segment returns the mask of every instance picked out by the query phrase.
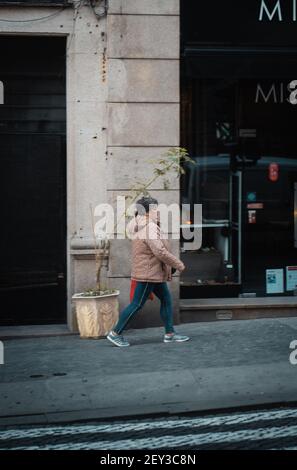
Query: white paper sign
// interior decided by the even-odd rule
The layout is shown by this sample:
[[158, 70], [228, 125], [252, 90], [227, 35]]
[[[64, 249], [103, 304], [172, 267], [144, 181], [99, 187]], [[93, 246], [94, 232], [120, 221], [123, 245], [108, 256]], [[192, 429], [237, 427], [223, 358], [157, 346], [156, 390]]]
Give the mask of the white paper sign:
[[296, 288], [297, 284], [297, 266], [286, 266], [286, 290], [289, 291], [293, 290]]
[[266, 272], [266, 292], [267, 294], [276, 293], [283, 293], [284, 291], [284, 276], [283, 269], [267, 269]]

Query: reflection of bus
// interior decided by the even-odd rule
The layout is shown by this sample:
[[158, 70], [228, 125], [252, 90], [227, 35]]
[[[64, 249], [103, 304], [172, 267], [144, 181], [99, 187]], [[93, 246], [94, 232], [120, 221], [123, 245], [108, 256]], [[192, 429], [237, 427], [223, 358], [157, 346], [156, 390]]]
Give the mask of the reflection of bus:
[[[184, 274], [184, 280], [190, 283], [199, 281], [197, 285], [236, 283], [242, 285], [244, 291], [249, 290], [265, 296], [265, 269], [276, 267], [284, 268], [289, 265], [297, 264], [295, 239], [297, 235], [296, 228], [297, 203], [295, 199], [295, 187], [297, 183], [297, 159], [291, 158], [263, 157], [252, 160], [248, 158], [244, 161], [238, 158], [230, 162], [230, 154], [206, 157], [195, 157], [196, 164], [188, 164], [182, 185], [181, 202], [193, 208], [193, 204], [202, 204], [202, 227], [193, 225], [193, 209], [182, 222], [195, 230], [202, 230], [202, 247], [197, 252], [196, 260], [187, 253], [182, 255], [191, 267]], [[184, 240], [181, 236], [182, 252]]]
[[[203, 218], [205, 222], [212, 220], [230, 220], [230, 205], [237, 205], [237, 201], [232, 201], [230, 192], [232, 183], [232, 173], [230, 169], [230, 158], [228, 155], [205, 157], [194, 157], [196, 164], [187, 164], [182, 190], [181, 203], [193, 205], [194, 203], [203, 205]], [[290, 197], [287, 185], [290, 179], [290, 175], [294, 177], [297, 170], [297, 159], [290, 158], [260, 157], [255, 165], [242, 168], [242, 176], [244, 177], [246, 185], [250, 186], [253, 184], [249, 193], [250, 203], [256, 202], [260, 197], [261, 201], [266, 200], [269, 204], [266, 209], [265, 213], [268, 219], [274, 218], [270, 211], [272, 202], [275, 209]], [[278, 177], [274, 185], [269, 178], [269, 165], [274, 164], [275, 162], [278, 166]], [[279, 214], [280, 219], [286, 220], [286, 212], [282, 211]]]

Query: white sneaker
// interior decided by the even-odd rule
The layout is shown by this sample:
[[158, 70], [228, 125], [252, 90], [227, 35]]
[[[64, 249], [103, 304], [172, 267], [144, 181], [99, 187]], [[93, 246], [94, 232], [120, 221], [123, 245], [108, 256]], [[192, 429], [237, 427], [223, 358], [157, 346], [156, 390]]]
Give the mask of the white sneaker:
[[121, 347], [125, 347], [130, 346], [130, 344], [127, 340], [126, 341], [122, 335], [120, 335], [114, 334], [111, 330], [107, 335], [107, 339], [117, 346]]
[[163, 341], [166, 343], [171, 342], [184, 342], [189, 340], [190, 339], [188, 336], [179, 334], [177, 333], [173, 333], [175, 334], [165, 334], [164, 337]]

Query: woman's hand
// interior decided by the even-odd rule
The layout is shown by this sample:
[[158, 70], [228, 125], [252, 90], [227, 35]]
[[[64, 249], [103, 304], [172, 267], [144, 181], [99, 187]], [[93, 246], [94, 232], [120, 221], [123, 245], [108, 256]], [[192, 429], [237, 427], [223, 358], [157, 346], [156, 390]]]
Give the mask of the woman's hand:
[[181, 264], [180, 268], [177, 269], [181, 272], [183, 272], [184, 271], [186, 267], [185, 266], [183, 262], [181, 260]]

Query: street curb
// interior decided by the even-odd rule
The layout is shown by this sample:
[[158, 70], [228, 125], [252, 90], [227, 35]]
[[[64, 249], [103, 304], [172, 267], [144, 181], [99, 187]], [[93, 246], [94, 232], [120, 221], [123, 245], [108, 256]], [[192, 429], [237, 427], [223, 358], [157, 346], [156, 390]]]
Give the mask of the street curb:
[[0, 427], [8, 427], [18, 425], [38, 425], [69, 424], [77, 422], [96, 421], [122, 420], [126, 420], [176, 416], [198, 414], [202, 416], [210, 414], [223, 414], [242, 411], [269, 409], [292, 406], [297, 406], [296, 396], [294, 400], [285, 400], [281, 402], [267, 401], [233, 406], [201, 408], [196, 403], [190, 404], [158, 405], [135, 408], [129, 410], [122, 408], [91, 409], [59, 412], [35, 414], [31, 415], [8, 416], [0, 417]]

